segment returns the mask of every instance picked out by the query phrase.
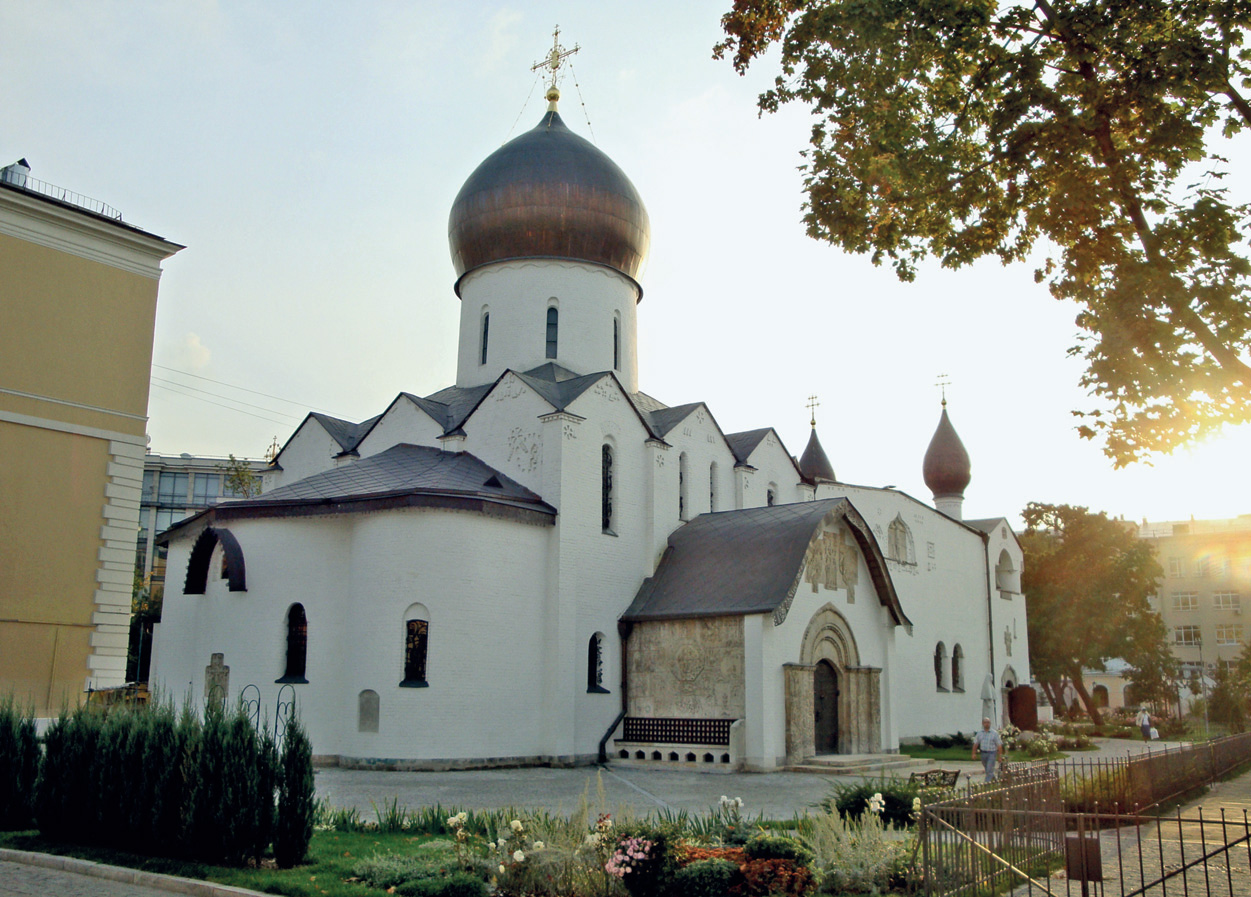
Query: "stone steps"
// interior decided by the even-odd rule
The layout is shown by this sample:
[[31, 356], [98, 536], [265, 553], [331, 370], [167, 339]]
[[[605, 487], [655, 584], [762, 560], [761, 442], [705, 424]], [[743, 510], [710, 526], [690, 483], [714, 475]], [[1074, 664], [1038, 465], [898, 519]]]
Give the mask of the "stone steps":
[[900, 754], [851, 754], [849, 755], [819, 755], [806, 759], [800, 763], [788, 766], [788, 771], [834, 775], [855, 775], [860, 776], [908, 773], [933, 767], [933, 761], [926, 759], [916, 759]]

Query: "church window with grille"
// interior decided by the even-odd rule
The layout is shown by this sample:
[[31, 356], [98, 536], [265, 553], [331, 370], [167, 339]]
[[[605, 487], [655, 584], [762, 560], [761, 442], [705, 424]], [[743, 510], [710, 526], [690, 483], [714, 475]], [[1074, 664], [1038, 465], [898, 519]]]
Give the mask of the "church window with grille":
[[611, 445], [605, 444], [602, 447], [601, 492], [601, 503], [602, 531], [606, 533], [612, 533], [614, 520], [613, 514], [614, 464], [613, 451]]
[[944, 643], [939, 642], [936, 647], [934, 655], [934, 668], [936, 680], [936, 690], [945, 692], [948, 691], [945, 681], [947, 672], [947, 658], [946, 649]]
[[558, 333], [558, 317], [559, 315], [557, 307], [549, 307], [547, 310], [546, 325], [546, 358], [551, 359], [557, 358]]
[[598, 632], [592, 635], [588, 643], [587, 660], [587, 693], [609, 693], [603, 686], [603, 634]]
[[305, 610], [302, 605], [297, 603], [291, 606], [287, 615], [285, 661], [283, 677], [276, 681], [284, 683], [306, 683], [307, 639], [307, 620]]
[[426, 674], [429, 631], [429, 621], [420, 619], [410, 619], [405, 622], [404, 678], [400, 685], [411, 687], [419, 687], [427, 685]]
[[964, 692], [964, 661], [962, 648], [958, 643], [952, 648], [951, 667], [951, 685], [952, 691], [959, 692]]

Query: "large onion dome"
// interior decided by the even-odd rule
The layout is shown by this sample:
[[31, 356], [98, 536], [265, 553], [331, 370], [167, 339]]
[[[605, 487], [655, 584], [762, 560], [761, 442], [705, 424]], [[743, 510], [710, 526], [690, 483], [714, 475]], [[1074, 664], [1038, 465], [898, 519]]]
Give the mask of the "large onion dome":
[[800, 472], [806, 482], [814, 484], [825, 482], [831, 483], [836, 482], [836, 477], [832, 466], [820, 442], [814, 425], [807, 445], [799, 463]]
[[449, 222], [450, 248], [459, 283], [467, 273], [494, 262], [517, 259], [566, 259], [604, 265], [636, 280], [646, 256], [650, 240], [649, 220], [639, 194], [622, 170], [602, 151], [567, 128], [552, 103], [537, 126], [502, 146], [483, 161], [464, 184], [452, 206]]
[[961, 498], [971, 479], [971, 464], [969, 455], [949, 419], [944, 399], [941, 418], [924, 457], [923, 468], [924, 481], [936, 499], [947, 497]]

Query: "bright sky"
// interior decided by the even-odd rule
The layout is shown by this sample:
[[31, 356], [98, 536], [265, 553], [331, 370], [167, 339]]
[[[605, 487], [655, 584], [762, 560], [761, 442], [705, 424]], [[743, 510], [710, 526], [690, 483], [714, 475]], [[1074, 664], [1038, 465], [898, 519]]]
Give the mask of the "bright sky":
[[458, 307], [446, 237], [451, 200], [475, 166], [501, 143], [538, 123], [544, 103], [529, 66], [547, 53], [557, 23], [565, 46], [580, 45], [560, 106], [566, 123], [612, 156], [637, 186], [652, 219], [652, 248], [639, 315], [641, 388], [669, 404], [704, 400], [726, 432], [772, 425], [795, 455], [808, 440], [807, 395], [819, 395], [818, 432], [840, 478], [856, 484], [893, 485], [928, 502], [920, 464], [939, 417], [938, 375], [949, 375], [949, 411], [974, 463], [964, 514], [1015, 518], [1029, 500], [1078, 504], [1139, 520], [1229, 517], [1251, 512], [1251, 426], [1145, 466], [1115, 472], [1098, 447], [1075, 436], [1072, 409], [1093, 407], [1077, 384], [1082, 366], [1065, 355], [1075, 341], [1074, 309], [1052, 300], [1025, 266], [923, 271], [914, 284], [900, 284], [890, 270], [808, 239], [803, 232], [798, 151], [807, 143], [808, 113], [798, 108], [758, 119], [754, 99], [774, 74], [766, 64], [744, 79], [710, 56], [728, 0], [525, 3], [330, 3], [0, 0], [0, 165], [26, 156], [36, 177], [113, 205], [128, 222], [188, 247], [165, 263], [157, 319], [149, 431], [154, 452], [256, 456], [288, 436], [310, 408], [359, 421], [380, 412], [400, 390], [428, 394], [454, 381]]

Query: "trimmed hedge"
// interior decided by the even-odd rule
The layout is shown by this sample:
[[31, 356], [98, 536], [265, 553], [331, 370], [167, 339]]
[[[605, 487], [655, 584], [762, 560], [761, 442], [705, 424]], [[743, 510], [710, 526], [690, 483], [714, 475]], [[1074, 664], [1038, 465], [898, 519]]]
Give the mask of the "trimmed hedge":
[[0, 699], [0, 830], [18, 830], [30, 827], [34, 819], [34, 797], [38, 763], [38, 746], [33, 719], [30, 713], [19, 710], [12, 698]]
[[[47, 729], [38, 774], [28, 773], [25, 795], [33, 795], [33, 819], [47, 838], [239, 866], [261, 858], [272, 842], [280, 861], [293, 866], [305, 857], [311, 837], [314, 799], [310, 744], [298, 722], [292, 719], [281, 758], [268, 731], [258, 734], [247, 714], [210, 705], [203, 721], [187, 706], [178, 714], [168, 705], [158, 704], [149, 707], [83, 708], [64, 713]], [[8, 756], [27, 756], [10, 742], [25, 744], [7, 733], [28, 731], [33, 745], [33, 719], [15, 720], [10, 706], [0, 704], [0, 821], [4, 812], [11, 767], [21, 766]], [[20, 807], [8, 815], [20, 820]]]

